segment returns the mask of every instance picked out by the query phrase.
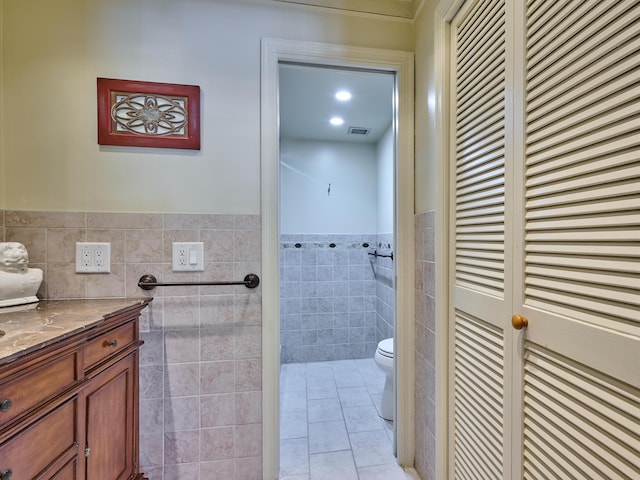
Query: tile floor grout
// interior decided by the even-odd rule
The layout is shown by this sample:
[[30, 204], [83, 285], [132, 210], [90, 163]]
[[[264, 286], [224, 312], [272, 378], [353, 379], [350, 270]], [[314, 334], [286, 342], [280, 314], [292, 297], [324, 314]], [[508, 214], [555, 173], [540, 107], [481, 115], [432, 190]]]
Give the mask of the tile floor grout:
[[281, 469], [280, 480], [403, 480], [410, 478], [396, 462], [393, 452], [393, 424], [379, 417], [379, 406], [386, 377], [372, 359], [359, 359], [309, 363], [283, 364], [281, 368]]

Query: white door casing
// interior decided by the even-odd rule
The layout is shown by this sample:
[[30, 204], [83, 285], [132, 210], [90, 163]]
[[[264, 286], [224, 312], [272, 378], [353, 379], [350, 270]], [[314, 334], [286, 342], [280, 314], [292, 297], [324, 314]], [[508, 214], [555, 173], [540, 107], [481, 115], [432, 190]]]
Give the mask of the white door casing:
[[395, 237], [396, 299], [395, 349], [397, 406], [396, 426], [398, 463], [412, 467], [414, 455], [414, 306], [415, 302], [414, 217], [413, 113], [414, 101], [413, 53], [408, 52], [276, 39], [263, 38], [261, 48], [261, 204], [262, 226], [262, 275], [263, 433], [263, 479], [277, 479], [279, 464], [279, 214], [278, 203], [279, 181], [278, 174], [279, 158], [278, 101], [278, 64], [283, 61], [391, 72], [395, 74], [395, 166]]

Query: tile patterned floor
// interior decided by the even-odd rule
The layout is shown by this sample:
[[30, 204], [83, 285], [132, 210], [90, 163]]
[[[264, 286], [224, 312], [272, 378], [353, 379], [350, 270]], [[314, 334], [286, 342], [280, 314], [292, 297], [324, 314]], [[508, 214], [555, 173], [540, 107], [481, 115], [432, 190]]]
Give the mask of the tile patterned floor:
[[379, 417], [378, 412], [385, 380], [384, 374], [376, 365], [373, 359], [362, 359], [309, 363], [283, 364], [281, 368], [281, 445], [280, 480], [404, 480], [411, 478], [396, 462], [393, 452], [393, 424]]

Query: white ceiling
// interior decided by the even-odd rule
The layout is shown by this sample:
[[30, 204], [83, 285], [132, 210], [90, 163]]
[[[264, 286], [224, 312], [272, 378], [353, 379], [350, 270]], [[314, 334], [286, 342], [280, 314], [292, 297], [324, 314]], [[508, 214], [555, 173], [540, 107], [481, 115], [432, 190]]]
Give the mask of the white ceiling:
[[[388, 73], [353, 70], [345, 70], [304, 65], [281, 64], [279, 71], [279, 97], [280, 133], [282, 138], [322, 141], [336, 141], [366, 143], [373, 143], [378, 141], [391, 124], [393, 115], [393, 102], [394, 74]], [[341, 102], [334, 98], [337, 90], [348, 90], [352, 95], [351, 101]], [[349, 127], [362, 127], [372, 129], [367, 136], [347, 134]], [[328, 122], [332, 116], [341, 116], [345, 122], [342, 126], [335, 127]]]

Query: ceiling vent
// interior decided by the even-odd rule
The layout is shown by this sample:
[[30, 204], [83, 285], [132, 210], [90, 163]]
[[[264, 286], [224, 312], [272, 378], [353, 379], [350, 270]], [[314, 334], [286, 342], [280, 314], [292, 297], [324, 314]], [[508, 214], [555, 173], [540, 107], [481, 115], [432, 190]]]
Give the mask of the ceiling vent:
[[370, 128], [360, 127], [349, 127], [348, 132], [349, 135], [356, 135], [365, 136], [369, 134], [371, 130]]

